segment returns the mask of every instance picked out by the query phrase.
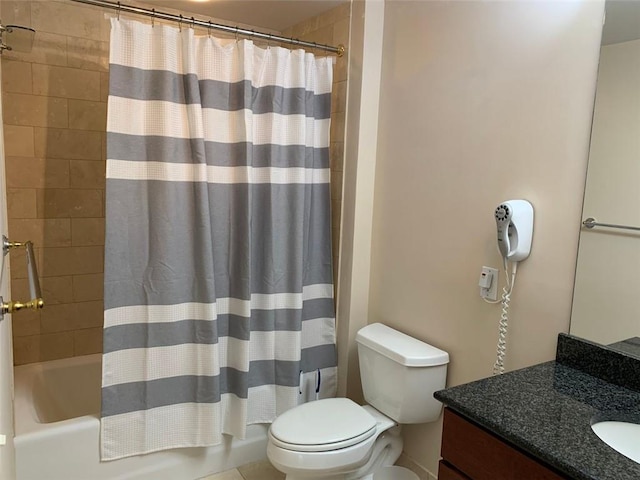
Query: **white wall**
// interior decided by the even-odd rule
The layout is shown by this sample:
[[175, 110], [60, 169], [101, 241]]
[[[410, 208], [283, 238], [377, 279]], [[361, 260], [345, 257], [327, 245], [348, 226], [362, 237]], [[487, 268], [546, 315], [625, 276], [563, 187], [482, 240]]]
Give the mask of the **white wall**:
[[[493, 210], [503, 199], [526, 198], [534, 205], [536, 218], [531, 257], [520, 265], [511, 308], [506, 368], [514, 369], [554, 358], [557, 334], [568, 330], [603, 11], [602, 1], [525, 2], [399, 1], [386, 2], [370, 280], [369, 323], [380, 321], [450, 352], [449, 386], [491, 375], [494, 358], [500, 308], [482, 303], [477, 285], [481, 265], [501, 266], [496, 246]], [[441, 425], [405, 426], [405, 453], [435, 473], [439, 456]]]
[[[640, 161], [640, 39], [603, 47], [601, 51], [596, 100], [583, 217], [593, 217], [601, 222], [636, 226], [640, 225]], [[640, 233], [598, 228], [581, 231], [571, 327], [572, 334], [605, 344], [640, 335], [640, 296], [637, 289], [640, 284]]]
[[[14, 433], [13, 404], [13, 360], [11, 315], [7, 314], [0, 322], [0, 435], [4, 435], [6, 439], [6, 444], [0, 445], [0, 479], [6, 479], [15, 478], [15, 452], [13, 439]], [[0, 235], [7, 235], [8, 230], [7, 211], [7, 200], [5, 168], [4, 138], [2, 128], [2, 116], [0, 112]], [[9, 261], [2, 261], [0, 268], [0, 295], [5, 302], [11, 301]], [[0, 260], [3, 254], [0, 250]], [[0, 68], [0, 79], [2, 73]], [[23, 241], [14, 239], [14, 241]]]

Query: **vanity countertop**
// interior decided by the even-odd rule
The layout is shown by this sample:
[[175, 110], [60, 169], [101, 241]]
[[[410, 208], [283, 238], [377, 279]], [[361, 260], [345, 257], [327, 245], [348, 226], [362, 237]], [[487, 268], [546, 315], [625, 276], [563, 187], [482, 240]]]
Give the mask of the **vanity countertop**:
[[640, 391], [622, 387], [556, 361], [545, 363], [436, 392], [435, 397], [453, 410], [571, 478], [595, 480], [640, 480], [640, 465], [620, 454], [601, 441], [590, 428], [593, 419], [604, 420], [637, 415], [640, 419]]

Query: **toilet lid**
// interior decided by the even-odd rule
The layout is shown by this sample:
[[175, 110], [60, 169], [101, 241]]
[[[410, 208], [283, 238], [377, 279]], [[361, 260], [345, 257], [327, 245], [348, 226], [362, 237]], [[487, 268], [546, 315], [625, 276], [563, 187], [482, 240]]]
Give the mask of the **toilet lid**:
[[375, 433], [376, 421], [373, 416], [355, 402], [345, 398], [334, 398], [315, 401], [304, 404], [290, 410], [279, 416], [272, 424], [270, 428], [270, 434], [275, 443], [284, 448], [303, 451], [326, 451], [338, 448], [345, 448], [360, 442], [370, 437]]

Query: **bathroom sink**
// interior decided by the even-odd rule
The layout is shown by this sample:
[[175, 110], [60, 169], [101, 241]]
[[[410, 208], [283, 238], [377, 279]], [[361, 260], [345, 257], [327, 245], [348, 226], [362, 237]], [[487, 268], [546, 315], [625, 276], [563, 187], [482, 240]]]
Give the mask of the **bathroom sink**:
[[640, 424], [618, 421], [602, 421], [593, 424], [591, 428], [600, 439], [608, 445], [623, 455], [640, 464]]

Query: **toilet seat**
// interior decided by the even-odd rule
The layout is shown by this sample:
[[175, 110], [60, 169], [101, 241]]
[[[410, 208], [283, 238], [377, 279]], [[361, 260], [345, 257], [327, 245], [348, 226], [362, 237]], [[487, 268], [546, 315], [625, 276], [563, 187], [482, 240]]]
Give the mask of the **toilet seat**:
[[376, 434], [376, 419], [365, 409], [349, 399], [343, 398], [332, 398], [311, 402], [297, 407], [284, 413], [273, 422], [269, 431], [269, 438], [274, 445], [284, 449], [300, 452], [324, 452], [347, 448], [365, 441]]

